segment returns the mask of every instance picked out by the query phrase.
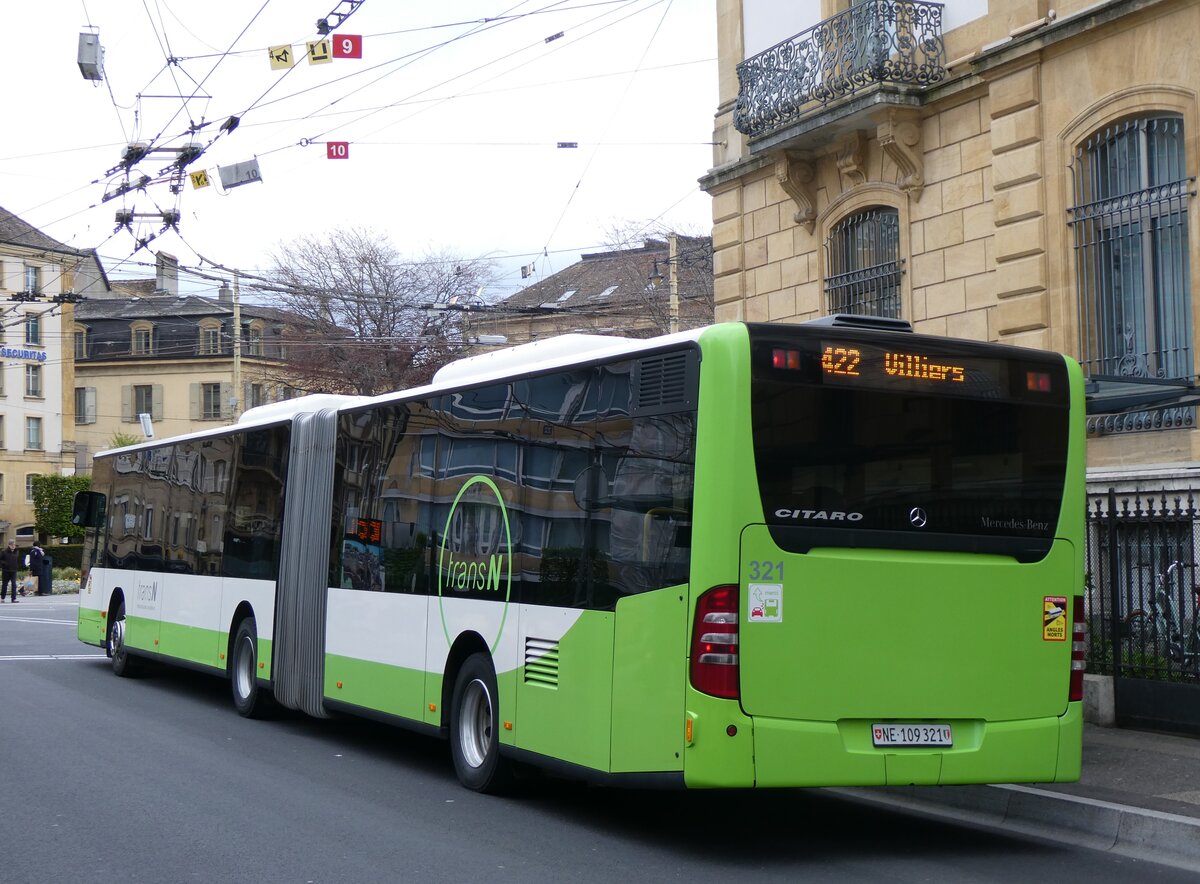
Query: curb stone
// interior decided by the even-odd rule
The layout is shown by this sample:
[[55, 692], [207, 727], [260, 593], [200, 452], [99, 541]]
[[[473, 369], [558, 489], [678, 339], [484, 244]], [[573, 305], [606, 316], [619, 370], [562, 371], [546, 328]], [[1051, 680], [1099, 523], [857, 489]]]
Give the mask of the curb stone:
[[969, 820], [988, 826], [1013, 829], [1023, 833], [1067, 839], [1080, 844], [1186, 870], [1200, 871], [1200, 819], [1019, 785], [865, 788], [834, 788], [825, 790], [851, 799], [901, 807], [942, 816]]

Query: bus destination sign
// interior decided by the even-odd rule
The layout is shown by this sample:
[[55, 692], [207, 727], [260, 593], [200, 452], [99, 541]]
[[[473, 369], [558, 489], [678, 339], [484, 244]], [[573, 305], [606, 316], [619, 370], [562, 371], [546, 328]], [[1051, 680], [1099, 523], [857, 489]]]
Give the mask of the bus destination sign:
[[822, 342], [820, 360], [821, 374], [826, 382], [881, 388], [899, 387], [907, 389], [942, 387], [963, 387], [1001, 389], [1000, 366], [995, 360], [959, 355], [952, 356], [924, 351], [916, 348], [888, 349], [859, 342], [845, 343]]

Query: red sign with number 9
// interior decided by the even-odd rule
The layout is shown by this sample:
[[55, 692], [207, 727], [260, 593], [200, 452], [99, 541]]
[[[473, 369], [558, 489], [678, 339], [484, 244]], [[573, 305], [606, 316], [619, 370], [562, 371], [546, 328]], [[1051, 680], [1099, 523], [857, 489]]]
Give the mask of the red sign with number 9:
[[349, 142], [343, 141], [338, 141], [334, 142], [327, 142], [327, 159], [348, 159], [348, 154]]
[[336, 34], [332, 36], [333, 44], [333, 58], [362, 58], [362, 35], [346, 35]]

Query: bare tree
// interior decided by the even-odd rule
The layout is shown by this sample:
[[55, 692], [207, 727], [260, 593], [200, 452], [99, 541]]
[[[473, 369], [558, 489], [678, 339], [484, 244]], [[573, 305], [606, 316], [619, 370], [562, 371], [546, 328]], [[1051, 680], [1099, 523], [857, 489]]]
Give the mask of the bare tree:
[[[675, 268], [680, 328], [698, 327], [713, 322], [715, 306], [712, 239], [706, 235], [674, 230], [657, 223], [647, 224], [627, 222], [610, 226], [606, 233], [606, 243], [615, 250], [621, 250], [628, 255], [621, 272], [626, 292], [638, 292], [639, 309], [650, 321], [657, 333], [666, 333], [670, 327], [670, 306], [669, 291], [672, 260], [669, 256], [667, 243], [674, 234], [676, 241]], [[651, 260], [646, 256], [653, 246], [661, 246], [662, 257]], [[661, 281], [654, 281], [655, 270], [662, 277]]]
[[487, 260], [462, 258], [447, 251], [429, 251], [414, 260], [402, 257], [385, 235], [359, 228], [338, 228], [322, 236], [306, 236], [278, 246], [271, 258], [274, 302], [293, 317], [279, 373], [292, 385], [308, 391], [340, 392], [372, 395], [422, 384], [462, 347], [457, 307], [462, 306], [492, 277], [492, 267]]

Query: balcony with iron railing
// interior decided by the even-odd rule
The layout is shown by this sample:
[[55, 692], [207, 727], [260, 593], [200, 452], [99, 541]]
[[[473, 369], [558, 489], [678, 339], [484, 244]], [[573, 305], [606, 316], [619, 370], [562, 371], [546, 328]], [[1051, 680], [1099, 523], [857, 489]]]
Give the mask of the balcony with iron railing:
[[739, 92], [734, 111], [734, 127], [754, 141], [785, 130], [844, 98], [874, 89], [897, 96], [938, 83], [946, 76], [941, 4], [914, 0], [866, 0], [738, 64]]

